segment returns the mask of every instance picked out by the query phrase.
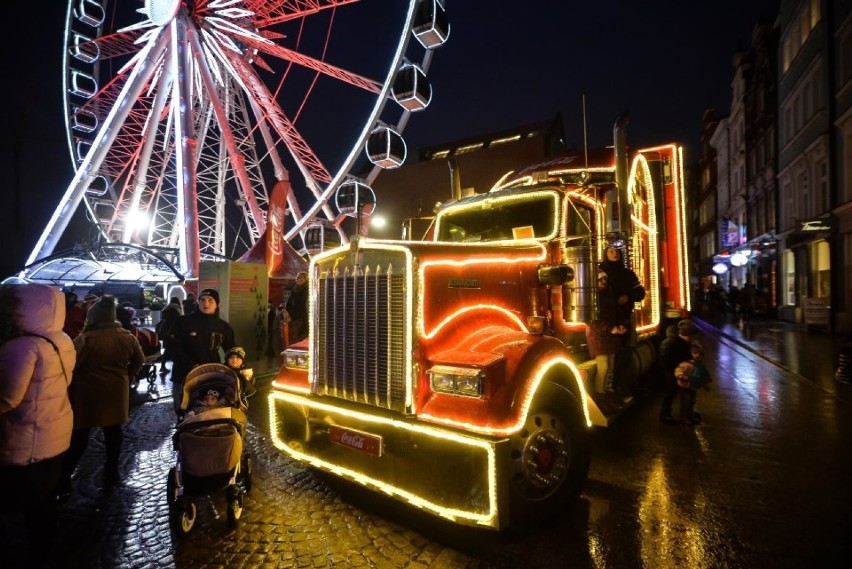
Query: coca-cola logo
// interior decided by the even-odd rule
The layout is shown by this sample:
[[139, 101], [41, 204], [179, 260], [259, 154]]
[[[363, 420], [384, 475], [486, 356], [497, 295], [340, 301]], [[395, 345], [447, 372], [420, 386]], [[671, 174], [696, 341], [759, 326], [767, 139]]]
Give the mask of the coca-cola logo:
[[382, 437], [365, 433], [337, 426], [331, 426], [329, 429], [329, 439], [334, 443], [339, 445], [375, 456], [381, 456], [382, 452]]
[[364, 449], [365, 445], [365, 440], [363, 436], [352, 434], [353, 433], [344, 432], [341, 436], [341, 442], [347, 446], [354, 447], [360, 449]]

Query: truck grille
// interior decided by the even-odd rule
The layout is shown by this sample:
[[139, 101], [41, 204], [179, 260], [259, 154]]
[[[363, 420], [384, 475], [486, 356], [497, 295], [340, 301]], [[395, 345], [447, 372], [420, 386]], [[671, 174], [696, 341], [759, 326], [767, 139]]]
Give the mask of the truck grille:
[[315, 308], [316, 314], [316, 379], [315, 388], [317, 393], [401, 412], [405, 409], [405, 381], [406, 375], [404, 354], [406, 333], [405, 286], [404, 263], [400, 262], [396, 267], [389, 261], [385, 266], [373, 266], [365, 269], [349, 267], [330, 273], [321, 273], [318, 281], [319, 291]]

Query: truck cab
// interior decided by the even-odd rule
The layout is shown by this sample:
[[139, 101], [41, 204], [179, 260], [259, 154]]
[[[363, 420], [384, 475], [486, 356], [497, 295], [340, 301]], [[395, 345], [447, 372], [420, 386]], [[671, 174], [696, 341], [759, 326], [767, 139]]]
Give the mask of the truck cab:
[[562, 514], [579, 495], [589, 470], [589, 430], [613, 420], [596, 395], [600, 381], [599, 362], [589, 354], [586, 330], [596, 317], [596, 270], [606, 243], [619, 242], [648, 295], [634, 306], [629, 373], [639, 378], [656, 362], [655, 341], [667, 318], [680, 318], [688, 308], [681, 148], [674, 144], [631, 152], [617, 143], [615, 149], [566, 156], [511, 174], [490, 190], [441, 205], [428, 241], [393, 241], [355, 237], [349, 244], [317, 254], [310, 263], [310, 338], [287, 350], [270, 395], [272, 443], [292, 458], [381, 492], [456, 523], [499, 530], [512, 525], [531, 525]]

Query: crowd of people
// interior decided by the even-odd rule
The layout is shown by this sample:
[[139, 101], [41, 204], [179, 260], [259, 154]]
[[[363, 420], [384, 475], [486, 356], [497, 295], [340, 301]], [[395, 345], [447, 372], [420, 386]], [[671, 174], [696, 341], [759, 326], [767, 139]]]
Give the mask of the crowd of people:
[[[220, 299], [218, 290], [206, 287], [197, 294], [189, 293], [183, 302], [174, 296], [163, 310], [155, 331], [136, 325], [135, 309], [110, 295], [86, 294], [81, 301], [74, 292], [64, 292], [45, 284], [25, 283], [0, 285], [0, 481], [13, 490], [0, 504], [0, 537], [7, 535], [5, 525], [22, 517], [33, 548], [39, 548], [56, 519], [59, 505], [70, 495], [77, 468], [97, 430], [102, 434], [105, 458], [101, 476], [104, 488], [121, 484], [123, 426], [129, 421], [131, 385], [151, 352], [155, 350], [164, 375], [171, 363], [172, 394], [177, 408], [186, 375], [198, 364], [222, 363], [230, 367], [240, 379], [243, 393], [248, 396], [254, 392], [253, 375], [246, 367], [246, 351], [237, 345], [233, 327], [219, 315]], [[307, 337], [307, 273], [298, 273], [288, 297], [269, 318], [273, 324], [267, 354], [275, 357], [285, 346]], [[213, 394], [209, 394], [207, 405], [215, 405]]]
[[[87, 294], [81, 301], [73, 291], [64, 293], [48, 285], [29, 283], [0, 285], [0, 480], [13, 490], [0, 506], [0, 539], [9, 534], [7, 525], [21, 520], [30, 545], [37, 550], [57, 519], [58, 507], [69, 497], [79, 462], [87, 450], [96, 429], [102, 431], [105, 459], [101, 477], [104, 489], [121, 483], [123, 425], [129, 420], [131, 386], [152, 348], [159, 354], [161, 347], [156, 332], [135, 326], [135, 309], [121, 303], [113, 296]], [[165, 338], [162, 356], [172, 362], [173, 394], [178, 392], [187, 373], [198, 364], [217, 362], [229, 364], [236, 372], [251, 380], [250, 370], [245, 370], [245, 351], [236, 345], [233, 328], [219, 316], [219, 292], [210, 288], [200, 291], [196, 305], [191, 295], [184, 304], [174, 297], [163, 312], [165, 324], [157, 329]]]

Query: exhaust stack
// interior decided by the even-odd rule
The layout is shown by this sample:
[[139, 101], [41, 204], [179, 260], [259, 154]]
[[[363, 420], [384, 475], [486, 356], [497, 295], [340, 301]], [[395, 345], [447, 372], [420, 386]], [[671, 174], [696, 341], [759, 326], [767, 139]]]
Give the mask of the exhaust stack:
[[629, 114], [626, 110], [619, 116], [614, 125], [615, 176], [617, 187], [617, 232], [622, 233], [629, 243], [630, 237], [630, 216], [628, 194], [628, 161], [626, 141], [626, 128], [629, 121]]

